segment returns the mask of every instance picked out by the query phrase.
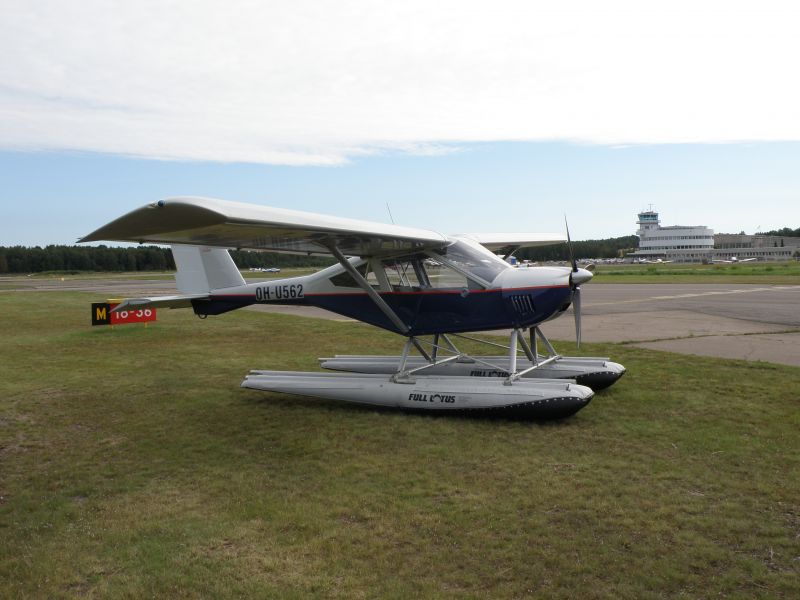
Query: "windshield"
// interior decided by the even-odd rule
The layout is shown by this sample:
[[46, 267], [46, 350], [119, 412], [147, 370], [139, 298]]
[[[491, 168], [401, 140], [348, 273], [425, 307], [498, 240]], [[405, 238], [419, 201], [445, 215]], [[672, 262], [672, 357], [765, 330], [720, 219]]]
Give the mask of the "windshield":
[[[481, 289], [485, 284], [491, 284], [502, 271], [513, 268], [507, 263], [482, 246], [469, 240], [457, 239], [448, 247], [431, 252], [427, 257], [422, 253], [387, 259], [360, 260], [352, 264], [373, 288], [385, 291], [413, 292], [428, 289], [441, 289], [458, 288]], [[359, 287], [355, 279], [347, 272], [340, 272], [329, 278], [333, 286], [353, 288]]]
[[443, 249], [433, 251], [461, 269], [490, 283], [503, 271], [512, 267], [507, 263], [482, 246], [460, 239]]

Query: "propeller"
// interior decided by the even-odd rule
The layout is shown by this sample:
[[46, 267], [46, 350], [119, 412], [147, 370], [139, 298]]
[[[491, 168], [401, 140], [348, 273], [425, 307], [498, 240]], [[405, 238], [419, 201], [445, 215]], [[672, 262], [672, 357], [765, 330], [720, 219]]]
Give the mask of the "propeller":
[[576, 346], [579, 350], [581, 342], [581, 298], [580, 287], [576, 285], [573, 297], [573, 307], [575, 323], [576, 339]]
[[572, 273], [577, 272], [578, 268], [577, 266], [577, 262], [575, 258], [574, 249], [571, 240], [569, 231], [568, 222], [565, 214], [565, 223], [570, 262], [572, 266]]
[[572, 300], [575, 323], [576, 339], [576, 346], [579, 350], [581, 342], [581, 301], [580, 284], [592, 277], [591, 271], [587, 271], [588, 277], [582, 273], [579, 274], [579, 270], [575, 256], [574, 250], [569, 231], [568, 222], [565, 214], [565, 224], [570, 261], [572, 269], [570, 276], [570, 284], [573, 289], [573, 296]]

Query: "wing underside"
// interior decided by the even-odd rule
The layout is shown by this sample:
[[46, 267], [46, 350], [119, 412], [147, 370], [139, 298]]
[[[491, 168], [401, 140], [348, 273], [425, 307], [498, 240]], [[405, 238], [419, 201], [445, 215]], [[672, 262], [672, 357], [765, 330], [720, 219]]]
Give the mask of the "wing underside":
[[356, 256], [377, 256], [445, 247], [449, 242], [447, 236], [431, 231], [335, 217], [297, 211], [205, 198], [182, 197], [159, 201], [130, 212], [82, 238], [80, 242], [107, 240], [141, 243], [197, 245], [230, 248], [239, 248], [303, 254], [330, 254], [333, 245], [344, 254]]
[[470, 239], [482, 245], [491, 251], [499, 254], [506, 255], [512, 254], [521, 248], [545, 246], [558, 244], [567, 242], [566, 235], [559, 233], [469, 233], [456, 236]]

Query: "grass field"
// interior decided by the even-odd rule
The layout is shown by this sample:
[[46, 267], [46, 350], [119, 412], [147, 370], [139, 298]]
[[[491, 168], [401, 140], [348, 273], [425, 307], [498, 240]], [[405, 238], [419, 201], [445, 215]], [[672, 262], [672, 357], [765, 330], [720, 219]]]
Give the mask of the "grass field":
[[358, 598], [459, 597], [650, 598], [673, 597], [799, 598], [800, 592], [800, 368], [699, 358], [607, 345], [585, 345], [585, 354], [606, 354], [628, 366], [629, 374], [573, 418], [549, 423], [413, 415], [242, 390], [237, 385], [249, 368], [314, 369], [317, 357], [338, 352], [386, 353], [399, 351], [399, 339], [364, 325], [287, 317], [244, 311], [201, 321], [186, 311], [161, 311], [156, 325], [89, 328], [89, 294], [55, 292], [42, 295], [0, 293], [0, 597], [351, 597]]
[[671, 263], [634, 265], [597, 265], [594, 282], [603, 283], [739, 283], [766, 284], [796, 284], [800, 282], [800, 262], [795, 261], [787, 262], [757, 262], [734, 264], [675, 264]]
[[[800, 261], [766, 262], [731, 264], [641, 264], [596, 265], [594, 283], [661, 283], [670, 284], [687, 283], [762, 284], [766, 285], [797, 284], [800, 280]], [[174, 271], [162, 272], [136, 272], [102, 273], [91, 272], [73, 273], [50, 272], [34, 274], [30, 276], [9, 276], [0, 282], [0, 289], [14, 289], [22, 284], [45, 280], [62, 279], [66, 281], [92, 279], [112, 280], [121, 279], [174, 280]], [[254, 281], [303, 275], [318, 271], [320, 267], [283, 268], [280, 273], [270, 273], [243, 271], [245, 279]]]

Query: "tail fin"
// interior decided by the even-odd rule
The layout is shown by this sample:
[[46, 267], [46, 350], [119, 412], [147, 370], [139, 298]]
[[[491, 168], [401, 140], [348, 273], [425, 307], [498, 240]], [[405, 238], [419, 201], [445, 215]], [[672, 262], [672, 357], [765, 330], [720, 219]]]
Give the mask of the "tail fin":
[[210, 291], [223, 288], [245, 285], [245, 281], [235, 264], [228, 250], [221, 248], [213, 248], [202, 246], [172, 245], [171, 250], [177, 267], [176, 282], [179, 292], [186, 295], [206, 294]]

